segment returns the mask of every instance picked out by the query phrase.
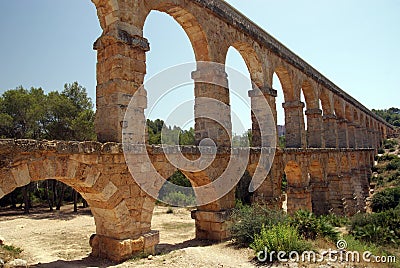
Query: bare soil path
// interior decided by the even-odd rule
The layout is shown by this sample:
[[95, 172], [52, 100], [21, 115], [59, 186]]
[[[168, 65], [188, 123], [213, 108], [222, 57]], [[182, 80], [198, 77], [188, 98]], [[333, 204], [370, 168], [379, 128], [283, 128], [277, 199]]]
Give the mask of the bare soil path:
[[213, 245], [208, 242], [195, 240], [195, 232], [194, 221], [190, 216], [190, 211], [186, 209], [174, 209], [173, 214], [167, 214], [167, 207], [156, 207], [153, 214], [152, 229], [160, 230], [160, 244], [156, 247], [157, 254], [151, 258], [131, 260], [121, 264], [117, 265], [105, 260], [99, 260], [89, 256], [91, 249], [88, 243], [90, 235], [95, 233], [95, 225], [89, 209], [81, 209], [77, 214], [72, 212], [72, 206], [64, 206], [61, 211], [49, 212], [46, 208], [36, 209], [29, 215], [6, 211], [0, 211], [0, 235], [5, 239], [5, 243], [13, 245], [24, 249], [22, 257], [33, 267], [139, 267], [257, 267], [251, 260], [253, 251], [246, 249], [237, 249], [228, 242]]

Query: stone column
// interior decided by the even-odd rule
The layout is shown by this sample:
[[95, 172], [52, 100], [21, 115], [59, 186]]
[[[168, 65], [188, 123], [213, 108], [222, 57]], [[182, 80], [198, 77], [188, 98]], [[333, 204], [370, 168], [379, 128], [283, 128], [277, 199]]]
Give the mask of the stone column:
[[286, 138], [286, 148], [302, 148], [306, 145], [304, 121], [303, 110], [305, 106], [303, 102], [299, 101], [294, 101], [290, 102], [287, 102], [282, 105], [285, 110], [285, 116]]
[[[271, 133], [275, 133], [271, 128], [276, 128], [276, 112], [275, 99], [277, 96], [277, 91], [271, 88], [267, 87], [263, 87], [256, 90], [254, 89], [248, 92], [248, 96], [251, 98], [252, 120], [252, 147], [268, 146], [269, 147], [276, 145], [271, 143], [277, 137], [272, 137]], [[269, 111], [265, 111], [265, 106], [266, 102], [267, 102], [271, 109], [272, 115], [265, 114]], [[260, 128], [260, 122], [264, 128], [265, 133], [261, 133]], [[273, 117], [274, 122], [270, 121]], [[255, 114], [255, 113], [257, 114], [257, 119]]]
[[338, 142], [339, 148], [349, 148], [349, 136], [348, 131], [347, 120], [345, 119], [341, 119], [337, 121], [338, 127]]
[[[98, 141], [103, 142], [122, 142], [122, 131], [129, 123], [124, 118], [129, 103], [134, 93], [142, 86], [145, 73], [146, 73], [145, 52], [150, 50], [149, 43], [145, 38], [127, 33], [126, 31], [118, 29], [102, 35], [94, 44], [94, 48], [97, 52], [98, 61], [97, 66], [96, 110], [96, 115], [95, 124]], [[130, 114], [135, 125], [145, 125], [144, 109], [146, 108], [147, 102], [145, 91], [142, 91], [140, 101], [135, 108]], [[131, 133], [129, 140], [136, 143], [143, 143], [145, 138], [145, 133]]]
[[329, 211], [329, 202], [328, 204], [329, 196], [329, 191], [327, 182], [323, 181], [319, 181], [317, 182], [312, 182], [311, 184], [312, 194], [311, 192], [312, 204], [312, 212], [317, 215], [323, 215], [328, 213]]
[[369, 179], [372, 175], [372, 171], [370, 167], [366, 166], [362, 166], [359, 168], [360, 180], [360, 186], [361, 188], [359, 204], [359, 208], [361, 212], [365, 212], [366, 208], [366, 200], [369, 196], [370, 190]]
[[[282, 180], [284, 173], [282, 165], [282, 155], [279, 151], [275, 156], [271, 169], [268, 175], [261, 185], [254, 193], [252, 197], [252, 203], [258, 203], [266, 206], [271, 209], [276, 210], [281, 210], [283, 201], [282, 190]], [[249, 169], [251, 177], [252, 175], [253, 177], [255, 168], [253, 164]], [[256, 163], [257, 159], [256, 161], [251, 161], [251, 163]], [[250, 158], [255, 159], [254, 155]]]
[[345, 201], [344, 204], [344, 211], [346, 215], [350, 216], [354, 215], [357, 211], [357, 196], [356, 196], [354, 187], [353, 180], [356, 179], [357, 173], [353, 170], [350, 172], [343, 173], [342, 194]]
[[356, 125], [355, 133], [356, 147], [357, 148], [362, 148], [364, 147], [363, 140], [364, 140], [363, 137], [363, 129], [360, 125]]
[[323, 131], [322, 118], [322, 110], [320, 109], [312, 109], [306, 111], [307, 121], [308, 125], [307, 130], [307, 147], [312, 148], [321, 148], [322, 146], [322, 135]]
[[369, 133], [366, 127], [362, 127], [361, 134], [362, 132], [363, 144], [363, 148], [370, 148], [370, 146]]
[[312, 212], [312, 204], [311, 191], [312, 191], [309, 186], [304, 187], [300, 187], [288, 186], [287, 191], [287, 212], [288, 214], [292, 214], [299, 210], [307, 210], [311, 212]]
[[310, 185], [310, 179], [309, 174], [305, 168], [305, 163], [303, 166], [291, 165], [287, 164], [284, 170], [286, 175], [287, 181], [287, 211], [290, 215], [300, 209], [312, 211], [312, 198], [311, 196], [312, 188]]
[[356, 148], [356, 135], [355, 137], [356, 128], [354, 123], [349, 123], [347, 124], [348, 130], [348, 134], [349, 148]]
[[222, 241], [227, 239], [230, 237], [229, 228], [231, 222], [230, 220], [231, 210], [213, 211], [209, 211], [195, 210], [191, 212], [192, 219], [195, 219], [196, 227], [196, 239], [201, 239], [217, 241]]
[[324, 115], [323, 117], [324, 135], [325, 147], [328, 148], [337, 148], [338, 146], [338, 141], [337, 120], [335, 115], [331, 114], [329, 115]]
[[196, 145], [199, 145], [200, 141], [206, 138], [212, 139], [217, 146], [225, 146], [229, 147], [231, 144], [231, 139], [232, 127], [230, 109], [229, 91], [227, 75], [222, 65], [199, 65], [197, 71], [192, 72], [192, 78], [195, 82], [195, 133]]
[[341, 176], [331, 174], [327, 176], [328, 185], [329, 189], [329, 211], [335, 214], [336, 215], [345, 215], [344, 210], [345, 200], [343, 194], [343, 177]]
[[368, 135], [368, 148], [376, 148], [375, 141], [375, 135], [373, 130], [371, 129], [367, 129]]
[[381, 146], [380, 140], [379, 137], [380, 139], [379, 132], [380, 131], [375, 130], [374, 132], [375, 140], [375, 144], [376, 148], [382, 147]]

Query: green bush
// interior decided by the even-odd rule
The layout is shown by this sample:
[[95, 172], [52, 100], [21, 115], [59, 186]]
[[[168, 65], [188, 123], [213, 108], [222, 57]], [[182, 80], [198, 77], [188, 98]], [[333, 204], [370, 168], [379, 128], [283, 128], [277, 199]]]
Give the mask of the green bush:
[[196, 200], [195, 196], [191, 195], [187, 195], [179, 191], [177, 192], [171, 192], [167, 194], [167, 195], [163, 197], [162, 201], [169, 204], [173, 204], [177, 206], [184, 207], [192, 207], [196, 205]]
[[[255, 235], [254, 242], [250, 246], [257, 254], [261, 251], [266, 251], [263, 253], [270, 253], [273, 251], [277, 252], [282, 251], [288, 254], [293, 251], [295, 251], [300, 254], [306, 251], [311, 249], [311, 245], [306, 241], [301, 238], [296, 228], [286, 223], [280, 223], [271, 227], [262, 226], [260, 233]], [[270, 256], [272, 256], [272, 260], [276, 260], [277, 255], [275, 254]], [[268, 262], [270, 258], [268, 256], [267, 260]]]
[[396, 207], [398, 208], [377, 213], [369, 214], [359, 214], [353, 217], [351, 225], [350, 233], [357, 239], [368, 242], [375, 243], [381, 245], [385, 245], [389, 244], [400, 245], [400, 206]]
[[350, 222], [351, 221], [347, 218], [343, 216], [339, 216], [335, 214], [329, 214], [325, 215], [321, 215], [320, 218], [321, 220], [326, 222], [335, 227], [342, 227], [348, 225]]
[[384, 148], [387, 149], [395, 149], [398, 144], [399, 143], [395, 140], [389, 139], [391, 140], [385, 140], [384, 143]]
[[378, 160], [379, 162], [384, 161], [389, 161], [397, 159], [399, 159], [399, 157], [393, 154], [385, 154], [383, 155], [379, 157], [378, 156]]
[[261, 230], [263, 225], [267, 228], [269, 228], [276, 224], [281, 223], [288, 222], [288, 217], [281, 211], [273, 211], [263, 206], [259, 205], [247, 206], [249, 205], [242, 205], [239, 201], [239, 205], [233, 211], [231, 217], [233, 223], [230, 228], [230, 230], [233, 240], [238, 244], [242, 246], [247, 246], [253, 242], [255, 234], [259, 234]]
[[385, 152], [385, 150], [384, 149], [380, 147], [378, 150], [378, 154], [384, 154]]
[[400, 158], [396, 157], [396, 158], [390, 161], [386, 166], [386, 170], [400, 170]]
[[396, 181], [400, 181], [400, 170], [392, 174], [388, 177], [388, 182]]
[[400, 204], [400, 187], [395, 187], [397, 188], [389, 188], [375, 194], [372, 199], [371, 203], [371, 207], [373, 212], [379, 212], [395, 208], [396, 207]]
[[[180, 171], [177, 171], [168, 179], [169, 183], [166, 182], [159, 191], [158, 200], [165, 203], [172, 204], [177, 206], [181, 206], [192, 207], [196, 205], [196, 201], [195, 194], [190, 182]], [[178, 190], [176, 189], [175, 185], [182, 187]]]
[[301, 235], [306, 239], [310, 239], [314, 240], [318, 237], [327, 238], [335, 242], [338, 240], [338, 233], [330, 223], [322, 217], [317, 218], [313, 213], [306, 211], [299, 210], [294, 214], [291, 222], [292, 226], [296, 227], [300, 235]]

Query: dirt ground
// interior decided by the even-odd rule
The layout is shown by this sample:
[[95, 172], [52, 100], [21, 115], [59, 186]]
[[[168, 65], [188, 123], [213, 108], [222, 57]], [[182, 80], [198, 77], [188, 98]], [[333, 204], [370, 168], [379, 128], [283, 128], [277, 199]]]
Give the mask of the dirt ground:
[[173, 214], [166, 214], [167, 208], [163, 207], [156, 207], [153, 215], [152, 228], [160, 231], [160, 244], [156, 247], [157, 254], [149, 258], [132, 260], [116, 265], [104, 260], [99, 260], [89, 256], [91, 249], [88, 243], [90, 235], [95, 233], [95, 227], [94, 220], [88, 209], [80, 209], [79, 213], [72, 213], [72, 206], [64, 206], [60, 212], [49, 212], [46, 208], [36, 209], [29, 215], [6, 211], [0, 211], [0, 235], [8, 245], [13, 245], [23, 249], [22, 258], [28, 261], [31, 267], [169, 267], [257, 267], [252, 261], [252, 251], [248, 249], [237, 249], [228, 242], [212, 245], [207, 242], [194, 240], [195, 234], [194, 220], [190, 218], [190, 211], [186, 209], [174, 209]]

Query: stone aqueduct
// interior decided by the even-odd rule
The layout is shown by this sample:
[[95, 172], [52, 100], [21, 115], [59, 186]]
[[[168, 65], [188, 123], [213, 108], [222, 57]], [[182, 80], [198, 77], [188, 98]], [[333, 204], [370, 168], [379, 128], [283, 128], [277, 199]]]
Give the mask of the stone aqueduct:
[[[375, 152], [382, 141], [394, 131], [392, 127], [342, 90], [224, 1], [214, 0], [92, 0], [96, 7], [103, 33], [94, 46], [98, 53], [96, 103], [97, 107], [96, 130], [99, 142], [56, 142], [25, 140], [1, 140], [0, 197], [32, 181], [48, 179], [57, 179], [77, 189], [88, 202], [96, 222], [96, 234], [90, 240], [93, 255], [121, 261], [141, 252], [152, 252], [159, 241], [159, 233], [151, 230], [151, 221], [155, 200], [137, 185], [127, 167], [123, 153], [122, 136], [126, 124], [124, 116], [131, 98], [143, 83], [146, 70], [146, 53], [150, 48], [148, 41], [143, 37], [143, 25], [150, 11], [157, 10], [171, 15], [184, 29], [191, 42], [197, 61], [211, 61], [224, 64], [229, 47], [233, 46], [240, 52], [248, 67], [252, 80], [261, 90], [262, 94], [248, 93], [255, 110], [259, 100], [268, 101], [276, 119], [276, 91], [272, 87], [272, 77], [276, 72], [283, 87], [286, 130], [286, 149], [277, 149], [271, 169], [266, 179], [253, 195], [253, 200], [278, 208], [282, 207], [281, 179], [285, 173], [288, 181], [287, 204], [289, 213], [301, 208], [311, 210], [319, 214], [333, 212], [339, 214], [352, 214], [364, 210], [365, 200], [369, 192], [369, 178]], [[219, 241], [228, 238], [229, 212], [234, 205], [234, 190], [223, 197], [209, 204], [198, 207], [191, 215], [195, 220], [197, 238]], [[223, 171], [229, 158], [229, 138], [217, 123], [200, 118], [195, 121], [196, 142], [206, 137], [213, 139], [218, 147], [226, 149], [218, 153], [212, 165], [202, 172], [183, 172], [195, 186], [203, 185], [215, 180]], [[154, 167], [163, 177], [169, 178], [177, 169], [168, 162], [161, 148], [152, 146], [145, 146], [141, 153], [149, 156]], [[220, 87], [195, 83], [195, 98], [202, 97], [214, 98], [229, 105], [229, 91]], [[204, 71], [199, 64], [198, 69], [192, 74], [194, 81], [207, 76], [228, 83], [227, 76], [224, 70]], [[145, 126], [146, 90], [141, 91], [142, 96], [134, 108], [135, 124]], [[247, 170], [252, 176], [259, 159], [259, 148], [252, 148]], [[253, 147], [262, 147], [258, 123], [253, 117]], [[198, 147], [181, 147], [180, 151], [189, 159], [196, 159], [199, 154]], [[138, 161], [131, 170], [135, 174], [146, 174], [151, 167]], [[130, 142], [140, 145], [145, 143], [145, 134], [129, 133]], [[162, 183], [153, 185], [155, 190], [161, 189]], [[201, 112], [202, 106], [196, 106], [195, 114]], [[305, 97], [305, 103], [300, 101], [301, 90]], [[306, 132], [304, 113], [309, 125]]]

